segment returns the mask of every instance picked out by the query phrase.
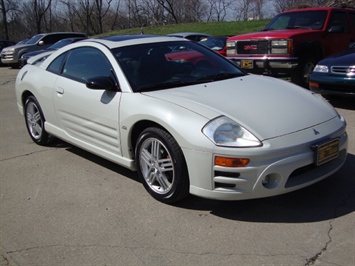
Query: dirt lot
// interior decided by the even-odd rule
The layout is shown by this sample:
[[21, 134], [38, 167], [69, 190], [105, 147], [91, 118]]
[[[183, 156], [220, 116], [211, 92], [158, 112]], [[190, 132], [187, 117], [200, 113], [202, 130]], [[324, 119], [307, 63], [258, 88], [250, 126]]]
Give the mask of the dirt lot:
[[192, 197], [175, 206], [165, 205], [151, 198], [137, 180], [136, 174], [81, 150], [63, 143], [53, 147], [42, 147], [35, 145], [27, 134], [24, 122], [16, 107], [14, 84], [17, 70], [1, 67], [0, 74], [0, 265], [76, 265], [277, 265], [355, 265], [355, 212], [355, 113], [353, 100], [341, 99], [331, 102], [348, 121], [349, 151], [347, 162], [341, 170], [330, 178], [305, 189], [282, 196], [257, 200], [226, 202], [215, 201]]

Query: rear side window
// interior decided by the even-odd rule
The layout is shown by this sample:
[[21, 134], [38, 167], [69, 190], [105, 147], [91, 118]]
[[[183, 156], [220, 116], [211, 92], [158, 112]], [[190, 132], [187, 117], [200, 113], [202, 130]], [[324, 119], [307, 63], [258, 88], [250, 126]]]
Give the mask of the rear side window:
[[347, 22], [346, 12], [334, 12], [332, 15], [330, 23], [328, 30], [331, 30], [331, 28], [336, 27], [338, 28], [338, 32], [348, 33], [349, 31], [349, 26]]
[[65, 54], [62, 54], [52, 61], [52, 63], [48, 66], [47, 70], [51, 72], [59, 75], [61, 74], [64, 61], [68, 53], [63, 53]]

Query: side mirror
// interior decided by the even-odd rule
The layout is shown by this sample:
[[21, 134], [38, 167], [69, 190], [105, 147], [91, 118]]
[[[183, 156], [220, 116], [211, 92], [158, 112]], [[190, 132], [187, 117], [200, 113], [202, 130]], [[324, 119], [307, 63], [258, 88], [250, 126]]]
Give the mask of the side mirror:
[[44, 44], [44, 41], [42, 40], [37, 44], [40, 46]]
[[94, 77], [89, 79], [88, 79], [86, 83], [86, 87], [90, 89], [97, 90], [118, 91], [114, 81], [110, 78], [106, 77]]

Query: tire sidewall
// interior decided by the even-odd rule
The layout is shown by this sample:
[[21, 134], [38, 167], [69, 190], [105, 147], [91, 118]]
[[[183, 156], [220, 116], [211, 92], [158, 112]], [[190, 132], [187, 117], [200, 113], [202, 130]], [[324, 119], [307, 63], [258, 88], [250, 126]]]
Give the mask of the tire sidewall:
[[[158, 200], [165, 203], [173, 203], [187, 196], [185, 191], [186, 189], [186, 184], [183, 179], [187, 177], [186, 163], [183, 157], [181, 149], [176, 150], [173, 146], [178, 145], [171, 135], [170, 135], [165, 131], [158, 128], [148, 128], [142, 132], [138, 139], [137, 144], [135, 150], [136, 158], [136, 162], [138, 175], [145, 188], [149, 193], [153, 197]], [[171, 156], [172, 161], [174, 169], [174, 180], [171, 189], [165, 194], [161, 194], [154, 192], [145, 179], [143, 175], [141, 170], [140, 159], [140, 155], [139, 153], [143, 143], [147, 138], [154, 138], [158, 140], [163, 143], [166, 148]]]
[[[31, 138], [35, 143], [40, 145], [44, 145], [48, 144], [49, 140], [49, 136], [44, 127], [45, 121], [45, 119], [41, 108], [37, 100], [34, 96], [30, 96], [26, 99], [25, 104], [25, 118], [26, 128]], [[42, 133], [39, 139], [34, 138], [29, 127], [27, 119], [27, 113], [28, 105], [31, 103], [35, 104], [35, 105], [38, 110], [39, 111], [42, 123]]]

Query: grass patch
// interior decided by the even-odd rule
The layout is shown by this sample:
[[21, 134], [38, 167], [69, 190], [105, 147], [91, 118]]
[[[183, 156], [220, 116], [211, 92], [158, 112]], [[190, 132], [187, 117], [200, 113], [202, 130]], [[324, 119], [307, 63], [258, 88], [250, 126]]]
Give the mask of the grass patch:
[[[171, 24], [162, 26], [153, 26], [143, 27], [144, 33], [147, 34], [151, 34], [166, 35], [171, 33], [182, 32], [198, 32], [205, 33], [213, 35], [228, 35], [232, 36], [246, 33], [258, 31], [264, 28], [270, 20], [269, 19], [265, 20], [240, 21], [220, 22], [196, 23], [175, 24]], [[115, 35], [134, 34], [141, 34], [141, 28], [132, 28], [130, 29], [126, 29], [115, 31], [107, 32], [103, 34], [97, 35], [95, 37], [111, 36]]]

